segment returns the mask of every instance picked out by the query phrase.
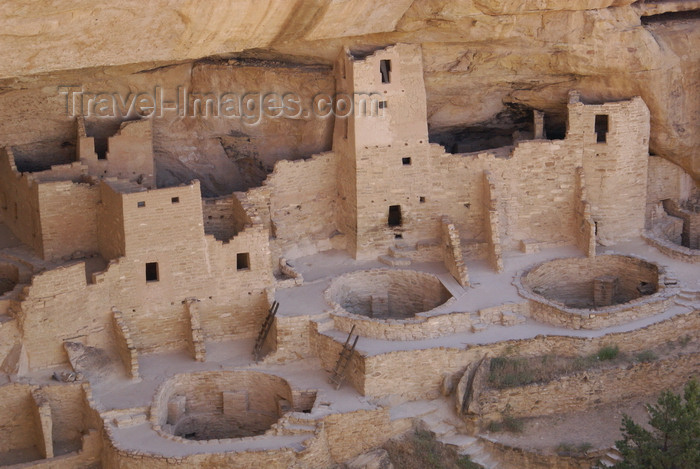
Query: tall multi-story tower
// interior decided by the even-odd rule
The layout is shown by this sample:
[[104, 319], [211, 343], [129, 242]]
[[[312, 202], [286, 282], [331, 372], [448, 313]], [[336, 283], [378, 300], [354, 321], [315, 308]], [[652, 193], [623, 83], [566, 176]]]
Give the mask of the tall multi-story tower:
[[413, 182], [420, 181], [429, 158], [429, 148], [421, 49], [418, 45], [398, 44], [366, 55], [343, 50], [336, 63], [337, 87], [338, 96], [353, 96], [354, 111], [344, 118], [337, 116], [334, 134], [334, 150], [339, 153], [338, 176], [339, 203], [337, 216], [338, 228], [347, 235], [349, 252], [357, 258], [369, 258], [384, 252], [398, 238], [420, 236], [414, 229], [420, 220], [415, 211], [425, 198], [414, 194]]
[[572, 93], [569, 101], [567, 139], [581, 155], [592, 216], [596, 226], [596, 238], [600, 244], [610, 244], [639, 235], [644, 227], [647, 183], [649, 129], [649, 111], [642, 99], [638, 97], [623, 101], [592, 105], [581, 103], [577, 93]]

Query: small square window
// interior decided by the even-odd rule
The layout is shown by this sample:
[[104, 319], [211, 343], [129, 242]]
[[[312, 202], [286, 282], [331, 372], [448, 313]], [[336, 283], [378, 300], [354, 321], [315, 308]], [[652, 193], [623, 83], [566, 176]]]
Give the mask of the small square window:
[[145, 267], [146, 279], [147, 282], [154, 282], [159, 280], [158, 263], [156, 262], [148, 262]]
[[379, 109], [386, 109], [388, 107], [387, 102], [388, 101], [379, 101], [378, 105]]
[[238, 253], [237, 256], [236, 260], [236, 264], [237, 270], [249, 270], [250, 268], [250, 264], [249, 253]]
[[409, 157], [405, 157], [403, 158], [402, 159], [402, 164], [405, 165], [411, 165], [411, 158]]
[[425, 203], [426, 199], [424, 196], [420, 196], [419, 198], [419, 202], [421, 203]]
[[172, 204], [179, 203], [179, 197], [173, 197], [172, 196], [171, 201]]
[[146, 205], [145, 201], [139, 201], [138, 200], [137, 205], [138, 208], [142, 208], [146, 206]]

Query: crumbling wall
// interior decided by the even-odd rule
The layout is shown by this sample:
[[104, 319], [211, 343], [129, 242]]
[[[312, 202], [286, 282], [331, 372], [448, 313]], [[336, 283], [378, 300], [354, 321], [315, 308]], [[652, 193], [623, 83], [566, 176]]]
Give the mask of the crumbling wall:
[[83, 118], [80, 115], [77, 119], [77, 159], [88, 167], [91, 175], [98, 177], [115, 177], [126, 180], [133, 181], [148, 187], [155, 187], [155, 173], [152, 137], [152, 119], [122, 122], [116, 134], [108, 137], [103, 137], [108, 141], [105, 155], [97, 155], [96, 150], [95, 137], [87, 135]]
[[33, 183], [29, 175], [17, 173], [13, 154], [10, 148], [0, 148], [0, 207], [3, 223], [25, 244], [29, 246], [40, 256], [43, 252], [42, 238], [40, 234], [40, 226], [38, 185]]
[[447, 217], [442, 217], [442, 237], [443, 259], [444, 265], [461, 286], [465, 287], [469, 285], [469, 281], [468, 272], [461, 246], [461, 240], [458, 232], [451, 220]]
[[276, 251], [283, 257], [294, 258], [330, 249], [332, 245], [330, 239], [336, 231], [336, 203], [337, 195], [336, 182], [337, 160], [335, 152], [326, 152], [307, 160], [283, 161], [276, 163], [274, 172], [267, 178], [262, 187], [248, 191], [247, 198], [259, 213], [264, 224], [269, 228]]
[[499, 273], [503, 271], [503, 265], [501, 239], [500, 214], [498, 208], [498, 193], [496, 183], [493, 177], [489, 171], [484, 171], [484, 210], [486, 214], [487, 221], [485, 224], [488, 249], [487, 258], [492, 268]]
[[[71, 167], [69, 174], [63, 174], [60, 166], [55, 170], [29, 174], [18, 174], [11, 151], [6, 148], [0, 156], [0, 177], [2, 217], [3, 221], [21, 241], [34, 249], [38, 256], [50, 260], [81, 253], [98, 252], [96, 209], [99, 201], [99, 189], [95, 184], [71, 182], [71, 176], [75, 176], [75, 168]], [[55, 180], [67, 177], [69, 180]], [[77, 166], [78, 174], [82, 171]]]
[[68, 340], [82, 342], [86, 345], [101, 347], [111, 342], [111, 308], [104, 304], [109, 301], [109, 290], [102, 285], [86, 285], [84, 262], [77, 262], [72, 264], [45, 271], [34, 276], [26, 294], [26, 299], [21, 302], [17, 313], [21, 326], [23, 343], [27, 351], [30, 369], [39, 369], [68, 362], [63, 348], [63, 341]]

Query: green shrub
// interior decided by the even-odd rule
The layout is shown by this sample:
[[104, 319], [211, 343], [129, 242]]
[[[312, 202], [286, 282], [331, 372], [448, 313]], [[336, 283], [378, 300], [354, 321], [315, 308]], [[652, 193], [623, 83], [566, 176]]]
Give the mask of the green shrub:
[[618, 357], [619, 353], [619, 347], [616, 345], [608, 345], [610, 346], [605, 346], [600, 349], [597, 353], [597, 358], [601, 361], [612, 360]]

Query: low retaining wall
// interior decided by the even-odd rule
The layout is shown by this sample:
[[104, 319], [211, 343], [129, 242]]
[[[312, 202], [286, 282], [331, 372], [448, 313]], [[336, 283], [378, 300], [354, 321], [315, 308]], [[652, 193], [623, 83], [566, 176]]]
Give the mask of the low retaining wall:
[[[700, 375], [700, 354], [694, 353], [672, 358], [614, 368], [589, 370], [561, 377], [546, 383], [539, 383], [504, 389], [474, 389], [474, 406], [470, 406], [470, 411], [479, 414], [482, 420], [500, 420], [507, 411], [512, 417], [531, 417], [584, 410], [590, 406], [657, 394], [664, 390], [685, 382], [692, 377]], [[489, 373], [488, 367], [484, 366], [478, 373]]]
[[[540, 335], [534, 338], [503, 341], [498, 343], [472, 346], [466, 349], [450, 348], [438, 348], [400, 351], [369, 356], [355, 354], [348, 379], [362, 395], [377, 397], [397, 394], [413, 399], [438, 397], [441, 384], [445, 375], [457, 374], [461, 376], [468, 364], [485, 356], [498, 356], [508, 352], [522, 356], [537, 356], [552, 354], [570, 357], [589, 355], [606, 345], [616, 344], [621, 352], [630, 353], [639, 352], [686, 336], [692, 341], [700, 341], [700, 310], [677, 315], [669, 319], [633, 331], [609, 334], [594, 338], [584, 338]], [[332, 363], [328, 361], [327, 368], [332, 368], [342, 345], [325, 336], [320, 336], [336, 345]]]
[[[528, 299], [530, 303], [530, 316], [536, 320], [561, 327], [573, 329], [598, 329], [626, 323], [638, 319], [661, 313], [669, 307], [673, 298], [680, 290], [675, 284], [675, 280], [667, 279], [665, 269], [636, 256], [606, 255], [589, 258], [565, 258], [548, 261], [517, 274], [513, 282], [521, 296]], [[565, 304], [559, 299], [567, 296], [585, 302], [594, 300], [594, 278], [611, 274], [619, 285], [619, 295], [623, 296], [627, 301], [607, 306], [578, 306]], [[643, 295], [635, 290], [640, 282], [644, 283], [655, 290], [653, 294]]]
[[646, 231], [642, 233], [642, 238], [650, 245], [654, 247], [664, 254], [674, 259], [690, 263], [700, 263], [700, 250], [696, 249], [691, 249], [674, 243], [669, 240], [661, 238], [650, 231]]

